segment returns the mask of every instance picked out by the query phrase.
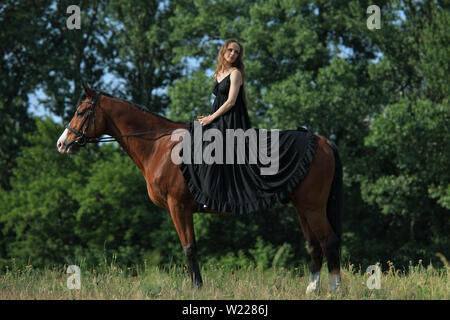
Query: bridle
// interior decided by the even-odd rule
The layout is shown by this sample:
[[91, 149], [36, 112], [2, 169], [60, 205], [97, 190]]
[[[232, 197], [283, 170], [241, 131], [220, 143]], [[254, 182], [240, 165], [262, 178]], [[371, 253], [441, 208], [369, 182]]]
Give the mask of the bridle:
[[81, 104], [86, 103], [91, 104], [87, 112], [87, 116], [83, 120], [79, 129], [79, 131], [71, 127], [69, 122], [65, 127], [76, 135], [76, 139], [70, 143], [67, 147], [68, 147], [72, 144], [77, 144], [82, 147], [88, 143], [98, 142], [98, 138], [90, 138], [86, 137], [86, 133], [89, 128], [91, 115], [92, 117], [93, 115], [94, 131], [96, 137], [96, 130], [95, 117], [94, 110], [97, 104], [97, 102], [101, 94], [100, 92], [97, 92], [91, 102], [86, 100], [81, 101], [77, 107], [78, 108]]
[[[76, 138], [71, 142], [67, 146], [68, 149], [72, 144], [76, 144], [80, 146], [80, 147], [84, 146], [88, 143], [109, 142], [114, 142], [117, 138], [132, 137], [138, 136], [147, 135], [158, 132], [163, 132], [182, 128], [183, 127], [167, 128], [154, 130], [143, 132], [134, 133], [114, 136], [104, 137], [97, 137], [96, 131], [95, 112], [95, 107], [97, 106], [99, 97], [103, 94], [97, 90], [94, 97], [91, 101], [83, 100], [78, 103], [77, 110], [82, 103], [87, 103], [91, 105], [87, 111], [87, 116], [83, 120], [78, 130], [70, 126], [70, 123], [66, 125], [66, 128], [75, 134]], [[89, 128], [91, 121], [91, 115], [94, 127], [94, 131], [95, 137], [86, 137], [86, 134]], [[156, 140], [164, 136], [170, 135], [170, 133], [164, 134], [156, 138], [147, 138], [147, 140]], [[189, 123], [185, 126], [188, 127]]]

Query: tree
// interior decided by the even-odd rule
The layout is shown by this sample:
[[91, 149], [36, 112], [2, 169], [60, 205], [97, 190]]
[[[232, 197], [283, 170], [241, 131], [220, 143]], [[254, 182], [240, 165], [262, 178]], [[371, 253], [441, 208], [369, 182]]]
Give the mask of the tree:
[[[377, 245], [379, 252], [386, 258], [387, 252], [394, 252], [398, 263], [405, 264], [410, 260], [425, 259], [438, 262], [435, 252], [446, 253], [448, 246], [448, 237], [442, 235], [448, 234], [449, 186], [450, 177], [446, 168], [449, 158], [448, 144], [449, 132], [449, 88], [444, 75], [449, 72], [448, 51], [450, 40], [446, 27], [450, 22], [448, 12], [443, 2], [426, 1], [422, 3], [413, 3], [408, 1], [403, 7], [406, 18], [398, 23], [387, 24], [383, 32], [371, 34], [372, 41], [384, 52], [383, 58], [371, 70], [372, 78], [381, 84], [386, 97], [382, 112], [371, 121], [370, 130], [365, 142], [372, 157], [371, 168], [363, 175], [361, 189], [365, 202], [380, 209], [380, 213], [375, 216], [385, 231], [374, 235], [384, 247]], [[399, 8], [401, 2], [393, 2], [393, 9]], [[381, 239], [393, 239], [387, 243]]]
[[110, 16], [108, 20], [108, 29], [113, 31], [114, 35], [111, 39], [110, 45], [114, 48], [115, 58], [108, 67], [111, 72], [123, 80], [121, 95], [130, 95], [132, 100], [136, 103], [145, 105], [155, 112], [164, 112], [169, 102], [166, 87], [181, 75], [181, 67], [172, 61], [174, 54], [172, 50], [174, 44], [170, 36], [173, 28], [169, 23], [169, 19], [173, 14], [174, 2], [149, 1], [135, 0], [131, 1], [111, 0]]
[[171, 99], [171, 105], [167, 112], [168, 117], [176, 121], [192, 121], [196, 120], [198, 115], [205, 115], [210, 113], [211, 111], [212, 102], [210, 98], [212, 89], [210, 79], [206, 76], [204, 72], [199, 71], [189, 76], [185, 76], [174, 82], [172, 86], [168, 88], [168, 93]]
[[20, 154], [20, 147], [26, 143], [23, 134], [34, 130], [34, 123], [28, 113], [28, 94], [33, 91], [40, 79], [39, 69], [46, 59], [45, 48], [43, 44], [36, 41], [36, 31], [41, 29], [45, 26], [47, 14], [44, 7], [51, 1], [42, 1], [44, 6], [34, 6], [31, 1], [5, 1], [0, 7], [0, 40], [2, 44], [0, 48], [0, 112], [2, 116], [0, 120], [0, 189], [10, 189], [9, 177], [15, 165], [14, 159]]
[[114, 146], [103, 146], [96, 151], [96, 147], [90, 146], [73, 157], [57, 153], [55, 146], [55, 141], [64, 128], [48, 120], [37, 120], [37, 132], [27, 136], [30, 146], [23, 149], [23, 154], [17, 160], [18, 164], [11, 181], [13, 190], [0, 192], [0, 223], [2, 223], [1, 264], [11, 263], [10, 259], [14, 258], [17, 264], [30, 264], [40, 267], [56, 264], [78, 264], [97, 265], [115, 256], [118, 264], [140, 263], [154, 251], [164, 252], [164, 256], [153, 262], [171, 261], [171, 252], [164, 251], [170, 241], [179, 245], [173, 229], [152, 233], [152, 231], [160, 229], [165, 220], [170, 221], [170, 216], [161, 214], [161, 210], [151, 203], [147, 195], [145, 181], [140, 172], [131, 160]]
[[[68, 120], [81, 93], [80, 80], [88, 81], [101, 89], [148, 107], [175, 120], [190, 121], [211, 110], [214, 66], [219, 48], [226, 39], [235, 38], [244, 45], [245, 84], [253, 127], [294, 129], [302, 125], [336, 142], [344, 165], [345, 203], [342, 258], [364, 265], [391, 260], [400, 265], [422, 258], [430, 259], [448, 247], [448, 216], [450, 193], [448, 170], [448, 97], [450, 89], [446, 76], [449, 72], [449, 7], [446, 1], [381, 1], [381, 29], [369, 30], [366, 26], [368, 1], [291, 1], [287, 0], [253, 1], [125, 1], [119, 0], [81, 1], [81, 30], [68, 30], [66, 25], [68, 1], [41, 1], [38, 7], [28, 1], [6, 0], [0, 7], [0, 38], [5, 45], [0, 48], [0, 106], [2, 114], [0, 142], [0, 227], [2, 231], [0, 254], [3, 261], [16, 257], [25, 263], [29, 257], [37, 264], [58, 263], [79, 257], [94, 264], [114, 254], [124, 263], [133, 263], [149, 257], [156, 262], [185, 262], [172, 222], [148, 202], [141, 176], [131, 162], [118, 150], [109, 146], [89, 146], [76, 157], [65, 157], [56, 153], [55, 142], [63, 128], [49, 120], [34, 122], [29, 115], [29, 94], [40, 89], [47, 95], [42, 104], [55, 115]], [[232, 263], [251, 262], [267, 267], [273, 254], [275, 264], [306, 259], [307, 255], [293, 208], [277, 206], [267, 212], [240, 218], [197, 215], [195, 223], [202, 260]]]
[[109, 1], [88, 1], [84, 0], [79, 2], [81, 21], [80, 29], [67, 29], [66, 21], [71, 15], [67, 13], [67, 9], [73, 2], [66, 0], [47, 4], [45, 24], [41, 31], [40, 37], [35, 38], [36, 43], [42, 43], [45, 48], [46, 59], [39, 69], [42, 76], [39, 87], [45, 95], [41, 100], [42, 105], [55, 115], [60, 117], [66, 122], [73, 114], [74, 107], [82, 92], [81, 81], [88, 82], [102, 89], [109, 88], [109, 86], [104, 86], [101, 81], [107, 73], [108, 64], [113, 58], [113, 49], [110, 44], [114, 33], [108, 32], [107, 19]]
[[37, 133], [25, 135], [30, 146], [22, 148], [22, 155], [17, 158], [17, 166], [13, 171], [11, 182], [12, 190], [1, 192], [0, 203], [0, 222], [2, 226], [2, 243], [7, 250], [2, 253], [3, 266], [9, 259], [14, 258], [19, 265], [26, 263], [41, 266], [58, 262], [63, 263], [67, 262], [66, 258], [71, 256], [73, 248], [79, 242], [73, 230], [76, 221], [73, 214], [77, 209], [77, 204], [71, 195], [71, 191], [83, 177], [86, 172], [84, 167], [77, 168], [72, 158], [65, 157], [57, 152], [55, 146], [55, 139], [63, 129], [48, 120], [43, 122], [37, 121]]
[[387, 228], [384, 236], [396, 240], [388, 244], [390, 252], [397, 252], [396, 257], [404, 264], [422, 259], [438, 261], [435, 252], [446, 253], [449, 243], [447, 235], [450, 231], [448, 221], [449, 207], [447, 202], [450, 177], [449, 171], [445, 169], [450, 160], [450, 151], [447, 146], [450, 142], [450, 133], [448, 105], [436, 105], [428, 100], [412, 100], [404, 99], [395, 104], [388, 106], [373, 122], [370, 135], [366, 139], [367, 146], [377, 149], [376, 160], [380, 165], [368, 175], [361, 188], [365, 201], [379, 207]]

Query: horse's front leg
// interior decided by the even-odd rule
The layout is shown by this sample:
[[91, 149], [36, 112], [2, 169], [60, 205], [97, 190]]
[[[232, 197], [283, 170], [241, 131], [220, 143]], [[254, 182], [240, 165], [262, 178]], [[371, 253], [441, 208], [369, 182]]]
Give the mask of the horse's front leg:
[[195, 243], [191, 244], [185, 245], [183, 245], [183, 249], [187, 260], [188, 266], [188, 268], [193, 286], [200, 287], [202, 287], [203, 284], [199, 266], [197, 258], [197, 252]]
[[169, 206], [171, 218], [173, 222], [177, 232], [187, 260], [188, 268], [191, 278], [193, 286], [201, 287], [203, 283], [197, 259], [197, 253], [193, 223], [193, 212], [186, 210], [180, 202], [174, 201], [169, 201]]

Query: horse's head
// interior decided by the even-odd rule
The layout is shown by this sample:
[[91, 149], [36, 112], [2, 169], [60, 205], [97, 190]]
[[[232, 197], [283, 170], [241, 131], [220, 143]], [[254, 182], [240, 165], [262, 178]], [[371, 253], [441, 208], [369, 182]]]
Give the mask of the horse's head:
[[83, 82], [83, 87], [85, 92], [81, 98], [74, 116], [69, 123], [57, 142], [57, 147], [59, 152], [64, 153], [73, 154], [77, 152], [79, 148], [89, 142], [97, 142], [97, 139], [101, 136], [105, 129], [105, 124], [102, 113], [99, 106], [101, 93], [90, 88], [85, 84]]

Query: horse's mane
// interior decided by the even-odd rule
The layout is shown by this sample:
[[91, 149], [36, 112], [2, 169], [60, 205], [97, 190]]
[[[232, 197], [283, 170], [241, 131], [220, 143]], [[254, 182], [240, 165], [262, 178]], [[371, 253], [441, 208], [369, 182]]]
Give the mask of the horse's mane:
[[[149, 113], [162, 119], [169, 122], [178, 124], [185, 123], [187, 123], [184, 121], [175, 121], [167, 118], [155, 112], [151, 111], [148, 107], [134, 103], [134, 102], [113, 96], [113, 95], [100, 90], [94, 90], [97, 92], [107, 97], [119, 100], [143, 111]], [[82, 97], [79, 99], [82, 100], [85, 98], [85, 93], [83, 93]]]

